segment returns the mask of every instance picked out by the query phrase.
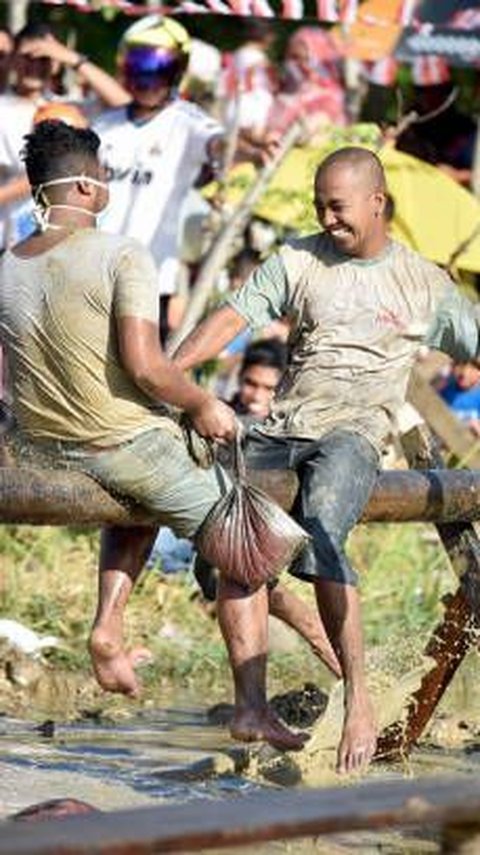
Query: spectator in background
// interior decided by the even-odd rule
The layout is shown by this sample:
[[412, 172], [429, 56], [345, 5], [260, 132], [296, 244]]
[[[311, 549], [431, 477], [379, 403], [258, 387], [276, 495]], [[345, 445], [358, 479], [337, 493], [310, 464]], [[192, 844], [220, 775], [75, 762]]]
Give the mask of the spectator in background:
[[269, 133], [283, 135], [294, 121], [301, 120], [305, 125], [306, 135], [310, 139], [327, 124], [344, 125], [346, 121], [344, 90], [340, 74], [339, 55], [327, 31], [319, 27], [300, 27], [290, 38], [287, 45], [280, 90], [272, 105], [267, 123]]
[[56, 39], [48, 25], [31, 23], [25, 26], [15, 37], [15, 48], [11, 64], [12, 80], [12, 90], [0, 98], [0, 247], [7, 247], [26, 237], [33, 231], [35, 224], [30, 214], [31, 206], [29, 190], [21, 155], [25, 135], [32, 130], [35, 113], [40, 106], [58, 99], [52, 90], [53, 77], [59, 68], [70, 68], [85, 82], [89, 84], [103, 103], [113, 106], [125, 102], [126, 94], [122, 87], [108, 74], [80, 53], [64, 45]]
[[213, 111], [216, 107], [222, 59], [220, 50], [209, 43], [196, 39], [192, 39], [189, 59], [187, 69], [180, 86], [181, 97], [198, 105], [208, 112]]
[[4, 93], [8, 87], [11, 62], [14, 44], [12, 35], [7, 27], [0, 26], [0, 94]]
[[287, 346], [278, 339], [259, 339], [248, 346], [243, 357], [239, 375], [239, 389], [228, 403], [240, 417], [243, 422], [261, 421], [269, 415], [275, 393], [287, 364]]
[[471, 178], [476, 130], [476, 121], [472, 117], [462, 113], [455, 102], [452, 82], [445, 82], [432, 85], [416, 85], [414, 89], [414, 98], [411, 109], [416, 111], [421, 118], [420, 122], [413, 123], [396, 139], [396, 148], [415, 156], [442, 169], [460, 184], [469, 187]]
[[473, 361], [452, 363], [447, 372], [437, 377], [434, 384], [437, 391], [445, 402], [449, 405], [457, 417], [469, 427], [476, 437], [480, 437], [480, 365], [477, 361]]
[[110, 181], [110, 203], [103, 225], [107, 231], [136, 238], [151, 251], [157, 265], [160, 327], [161, 342], [165, 342], [171, 327], [170, 319], [179, 276], [179, 229], [182, 204], [188, 192], [196, 182], [212, 178], [220, 164], [223, 147], [223, 130], [217, 122], [197, 106], [178, 97], [178, 86], [187, 67], [190, 50], [190, 39], [186, 30], [174, 20], [165, 17], [149, 16], [128, 29], [122, 40], [119, 53], [120, 70], [132, 100], [128, 105], [99, 117], [95, 127], [102, 141], [101, 157]]
[[273, 105], [278, 86], [276, 69], [268, 55], [269, 50], [275, 37], [271, 22], [267, 20], [254, 20], [244, 23], [244, 43], [232, 53], [225, 54], [223, 62], [224, 66], [220, 86], [220, 98], [223, 104], [223, 121], [229, 133], [238, 133], [237, 146], [237, 159], [242, 160], [250, 160], [260, 165], [268, 158], [270, 152], [267, 141], [268, 133], [268, 118]]

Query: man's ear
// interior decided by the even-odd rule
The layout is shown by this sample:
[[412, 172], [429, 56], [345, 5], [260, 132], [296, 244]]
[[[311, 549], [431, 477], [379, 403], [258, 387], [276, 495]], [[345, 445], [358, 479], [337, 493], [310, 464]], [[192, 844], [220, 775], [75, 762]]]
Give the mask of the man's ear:
[[385, 213], [386, 205], [386, 194], [380, 191], [375, 192], [373, 197], [374, 201], [374, 211], [376, 217], [383, 217]]
[[79, 194], [87, 197], [91, 197], [95, 192], [95, 185], [87, 178], [81, 179], [76, 182], [76, 186]]

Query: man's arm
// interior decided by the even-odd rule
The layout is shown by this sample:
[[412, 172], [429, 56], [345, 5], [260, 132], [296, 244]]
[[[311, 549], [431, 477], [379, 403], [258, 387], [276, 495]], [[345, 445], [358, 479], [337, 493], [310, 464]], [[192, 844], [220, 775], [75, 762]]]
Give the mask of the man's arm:
[[53, 61], [77, 71], [82, 81], [90, 86], [101, 100], [109, 107], [118, 107], [123, 106], [131, 101], [131, 96], [115, 78], [90, 60], [61, 42], [52, 35], [48, 35], [44, 37], [29, 41], [24, 49], [31, 57], [47, 57]]
[[198, 175], [195, 181], [194, 186], [198, 188], [202, 187], [214, 180], [219, 178], [223, 166], [225, 150], [225, 138], [223, 133], [216, 133], [208, 141], [206, 147], [206, 154], [207, 158], [202, 166]]
[[183, 371], [187, 370], [218, 355], [233, 338], [247, 326], [247, 321], [233, 307], [226, 305], [215, 311], [192, 332], [185, 339], [173, 355], [173, 360], [176, 366]]
[[463, 296], [457, 287], [449, 284], [444, 297], [437, 308], [425, 338], [425, 342], [429, 347], [440, 350], [448, 354], [457, 362], [466, 362], [480, 358], [480, 309], [478, 304], [473, 304], [467, 297]]
[[209, 393], [186, 378], [178, 366], [174, 365], [165, 355], [161, 349], [158, 338], [158, 325], [150, 321], [130, 316], [122, 316], [117, 321], [117, 326], [120, 355], [125, 370], [144, 393], [154, 401], [167, 403], [175, 406], [188, 413], [197, 432], [203, 436], [216, 440], [232, 440], [236, 432], [236, 419], [233, 410]]
[[16, 176], [11, 178], [4, 184], [0, 186], [0, 207], [24, 198], [28, 198], [30, 195], [30, 186], [26, 174], [24, 175]]

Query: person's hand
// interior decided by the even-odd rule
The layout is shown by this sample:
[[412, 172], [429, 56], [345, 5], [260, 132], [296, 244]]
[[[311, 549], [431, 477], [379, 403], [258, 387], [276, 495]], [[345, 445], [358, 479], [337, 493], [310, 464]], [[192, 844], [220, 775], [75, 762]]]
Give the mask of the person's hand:
[[78, 60], [80, 56], [78, 52], [68, 47], [50, 34], [40, 38], [29, 40], [24, 47], [20, 47], [20, 53], [24, 54], [32, 58], [47, 58], [56, 63], [67, 66], [74, 66]]
[[198, 408], [189, 412], [190, 418], [195, 429], [201, 436], [215, 441], [226, 442], [232, 441], [237, 433], [238, 425], [235, 413], [228, 405], [213, 397], [208, 399]]
[[262, 142], [258, 142], [256, 151], [257, 155], [255, 161], [257, 166], [264, 167], [275, 157], [278, 152], [280, 145], [280, 136], [277, 134], [265, 135], [261, 141]]

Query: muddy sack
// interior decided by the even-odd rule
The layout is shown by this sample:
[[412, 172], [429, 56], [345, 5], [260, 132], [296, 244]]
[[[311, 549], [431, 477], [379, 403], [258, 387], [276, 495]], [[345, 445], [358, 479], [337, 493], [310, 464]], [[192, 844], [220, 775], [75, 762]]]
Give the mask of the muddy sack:
[[290, 565], [310, 540], [309, 535], [276, 503], [260, 490], [247, 482], [245, 463], [238, 433], [234, 444], [233, 465], [233, 484], [214, 506], [205, 519], [195, 538], [195, 544], [202, 557], [218, 568], [223, 575], [245, 587], [253, 589], [273, 578]]

